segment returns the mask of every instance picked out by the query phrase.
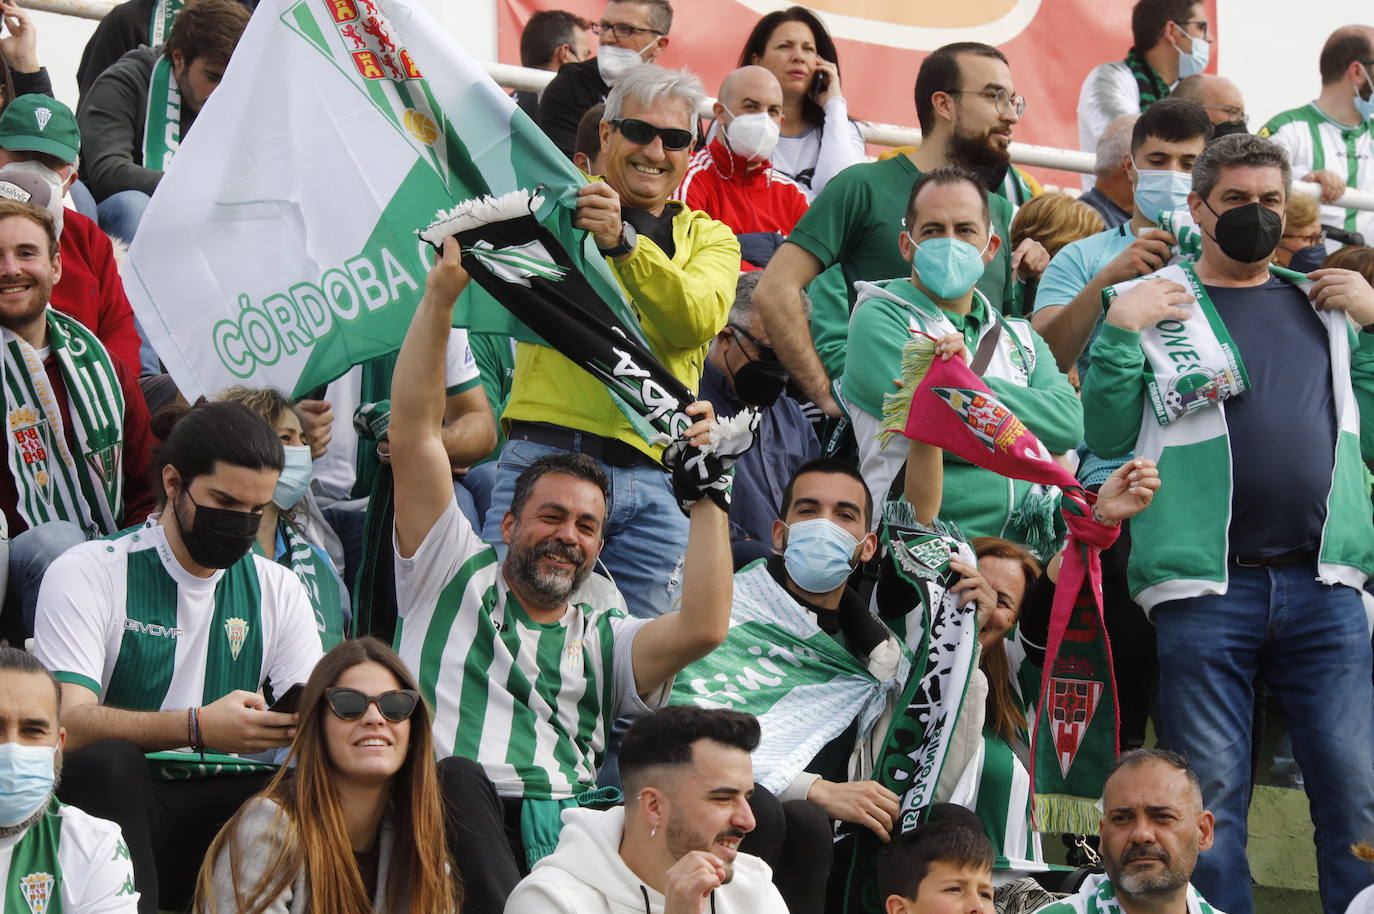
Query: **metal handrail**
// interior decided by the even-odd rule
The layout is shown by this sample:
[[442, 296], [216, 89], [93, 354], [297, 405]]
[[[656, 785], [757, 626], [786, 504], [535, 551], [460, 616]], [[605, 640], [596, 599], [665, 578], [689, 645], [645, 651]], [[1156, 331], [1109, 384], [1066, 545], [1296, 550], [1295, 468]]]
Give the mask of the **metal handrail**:
[[[1086, 152], [1014, 142], [1008, 147], [1012, 162], [1018, 165], [1046, 168], [1091, 175], [1095, 165], [1095, 156]], [[552, 72], [498, 63], [483, 63], [484, 67], [493, 80], [505, 88], [539, 92], [554, 77]], [[91, 19], [101, 19], [119, 4], [111, 0], [17, 0], [24, 8]], [[859, 121], [859, 128], [866, 142], [877, 146], [894, 147], [919, 145], [922, 136], [918, 129], [904, 126]], [[1331, 205], [1363, 211], [1374, 211], [1374, 191], [1348, 190]], [[1308, 182], [1294, 181], [1293, 191], [1317, 197], [1320, 186]], [[708, 98], [703, 104], [700, 114], [709, 118], [714, 99]]]

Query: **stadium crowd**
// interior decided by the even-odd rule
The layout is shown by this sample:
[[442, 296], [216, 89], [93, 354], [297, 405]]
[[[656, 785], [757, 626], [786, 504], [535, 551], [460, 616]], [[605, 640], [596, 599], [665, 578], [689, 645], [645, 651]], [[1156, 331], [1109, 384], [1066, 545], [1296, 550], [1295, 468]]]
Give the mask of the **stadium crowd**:
[[597, 22], [556, 10], [531, 15], [519, 46], [522, 63], [557, 75], [511, 103], [586, 175], [572, 210], [632, 306], [652, 369], [693, 395], [675, 439], [647, 438], [620, 398], [561, 347], [461, 329], [455, 307], [480, 265], [453, 235], [440, 239], [404, 344], [296, 400], [275, 388], [232, 387], [187, 403], [131, 309], [118, 265], [254, 14], [251, 0], [126, 0], [100, 23], [81, 58], [77, 104], [54, 97], [29, 15], [0, 0], [0, 311], [9, 473], [1, 477], [0, 856], [5, 913], [646, 912], [1250, 914], [1255, 908], [1246, 829], [1268, 699], [1287, 721], [1281, 749], [1309, 800], [1323, 911], [1374, 913], [1374, 596], [1374, 213], [1338, 205], [1347, 189], [1374, 193], [1374, 26], [1336, 27], [1311, 68], [1313, 102], [1256, 124], [1237, 86], [1206, 71], [1215, 36], [1200, 1], [1137, 0], [1117, 56], [1089, 72], [1077, 99], [1079, 141], [1097, 160], [1080, 193], [1048, 192], [1008, 158], [1018, 122], [1041, 101], [1017, 93], [1018, 60], [973, 41], [931, 50], [912, 77], [921, 144], [870, 158], [824, 19], [797, 5], [739, 27], [740, 55], [703, 123], [701, 79], [656, 64], [688, 3], [610, 0]]

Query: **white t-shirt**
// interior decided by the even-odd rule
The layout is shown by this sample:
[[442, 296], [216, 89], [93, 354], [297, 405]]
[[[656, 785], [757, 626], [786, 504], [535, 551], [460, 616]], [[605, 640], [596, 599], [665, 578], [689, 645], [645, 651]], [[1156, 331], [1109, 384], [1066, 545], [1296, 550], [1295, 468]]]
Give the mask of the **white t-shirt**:
[[[136, 914], [139, 895], [135, 888], [129, 851], [118, 824], [91, 816], [75, 807], [54, 803], [42, 820], [21, 834], [0, 840], [0, 871], [3, 875], [3, 891], [7, 897], [17, 887], [32, 912], [52, 908], [49, 898], [60, 897], [63, 914]], [[58, 829], [57, 864], [61, 874], [50, 873], [18, 845], [43, 827]], [[28, 859], [28, 863], [15, 868], [16, 858]]]
[[[1081, 88], [1077, 111], [1080, 150], [1095, 154], [1098, 141], [1108, 124], [1120, 115], [1140, 113], [1140, 92], [1133, 73], [1124, 61], [1113, 61], [1098, 65], [1088, 74]], [[1082, 175], [1082, 186], [1084, 191], [1090, 190], [1095, 182], [1094, 175]]]
[[311, 604], [302, 583], [289, 569], [249, 552], [240, 562], [205, 579], [186, 571], [172, 552], [161, 526], [151, 523], [111, 539], [82, 543], [63, 554], [50, 566], [39, 591], [35, 624], [35, 655], [61, 681], [83, 685], [99, 695], [102, 704], [138, 711], [182, 709], [211, 703], [236, 688], [256, 691], [268, 680], [278, 692], [307, 679], [322, 652]]
[[[356, 455], [359, 438], [351, 420], [362, 399], [363, 366], [354, 366], [348, 373], [335, 380], [326, 389], [325, 399], [332, 403], [335, 419], [327, 452], [313, 463], [314, 488], [329, 501], [348, 499], [356, 479]], [[446, 352], [445, 385], [448, 395], [469, 388], [480, 379], [478, 367], [470, 347], [467, 331], [462, 328], [451, 328]]]
[[603, 578], [592, 574], [557, 623], [532, 621], [505, 585], [495, 550], [478, 536], [452, 501], [411, 558], [396, 557], [396, 586], [400, 618], [396, 638], [398, 653], [417, 676], [422, 693], [433, 709], [435, 750], [439, 759], [457, 754], [480, 762], [501, 796], [561, 800], [593, 787], [611, 720], [628, 712], [644, 712], [667, 704], [671, 680], [646, 702], [637, 695], [632, 664], [632, 639], [646, 620], [629, 618], [619, 592]]

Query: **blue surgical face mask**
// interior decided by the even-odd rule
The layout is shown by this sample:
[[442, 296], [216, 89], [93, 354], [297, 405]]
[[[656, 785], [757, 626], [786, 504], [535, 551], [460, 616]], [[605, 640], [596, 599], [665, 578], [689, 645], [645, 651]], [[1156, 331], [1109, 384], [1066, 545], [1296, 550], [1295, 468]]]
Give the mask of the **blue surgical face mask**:
[[1134, 192], [1135, 203], [1141, 214], [1152, 222], [1158, 223], [1161, 214], [1186, 208], [1188, 195], [1191, 190], [1191, 174], [1169, 170], [1136, 169], [1137, 180]]
[[33, 746], [11, 742], [0, 744], [0, 826], [9, 827], [24, 822], [47, 803], [53, 791], [55, 771], [54, 766], [56, 746]]
[[845, 583], [852, 570], [855, 552], [860, 542], [838, 525], [826, 518], [815, 518], [794, 523], [789, 526], [788, 542], [784, 554], [785, 567], [792, 581], [808, 593], [819, 594], [830, 593]]
[[284, 446], [285, 458], [284, 466], [273, 494], [273, 502], [283, 510], [291, 509], [300, 499], [309, 487], [313, 474], [313, 466], [310, 446]]
[[1185, 52], [1179, 49], [1179, 79], [1203, 73], [1208, 65], [1210, 57], [1210, 45], [1207, 40], [1194, 36], [1189, 36], [1191, 40], [1191, 52]]
[[1358, 87], [1355, 92], [1354, 104], [1358, 112], [1363, 119], [1374, 117], [1374, 91], [1367, 97], [1362, 97], [1361, 93], [1364, 88], [1374, 87], [1374, 76], [1369, 67], [1364, 67], [1366, 81], [1364, 86]]
[[912, 262], [913, 270], [924, 288], [936, 298], [947, 301], [959, 298], [970, 291], [984, 273], [986, 266], [982, 257], [991, 241], [991, 234], [982, 250], [973, 247], [970, 243], [949, 237], [932, 238], [919, 242], [911, 238], [915, 246]]

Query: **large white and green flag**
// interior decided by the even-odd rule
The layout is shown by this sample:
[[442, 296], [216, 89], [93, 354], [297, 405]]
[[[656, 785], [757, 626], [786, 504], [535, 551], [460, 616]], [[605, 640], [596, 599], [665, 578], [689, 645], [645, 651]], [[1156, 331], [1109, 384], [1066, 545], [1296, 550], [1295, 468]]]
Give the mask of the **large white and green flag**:
[[[431, 254], [415, 234], [441, 211], [475, 197], [542, 188], [539, 222], [564, 244], [575, 269], [614, 310], [625, 304], [607, 265], [570, 222], [580, 173], [414, 0], [265, 0], [258, 7], [222, 81], [182, 143], [145, 216], [122, 272], [139, 320], [182, 392], [192, 398], [235, 383], [276, 386], [297, 395], [316, 388], [357, 364], [398, 348], [421, 294]], [[535, 339], [474, 284], [461, 322], [477, 330], [503, 331]]]

